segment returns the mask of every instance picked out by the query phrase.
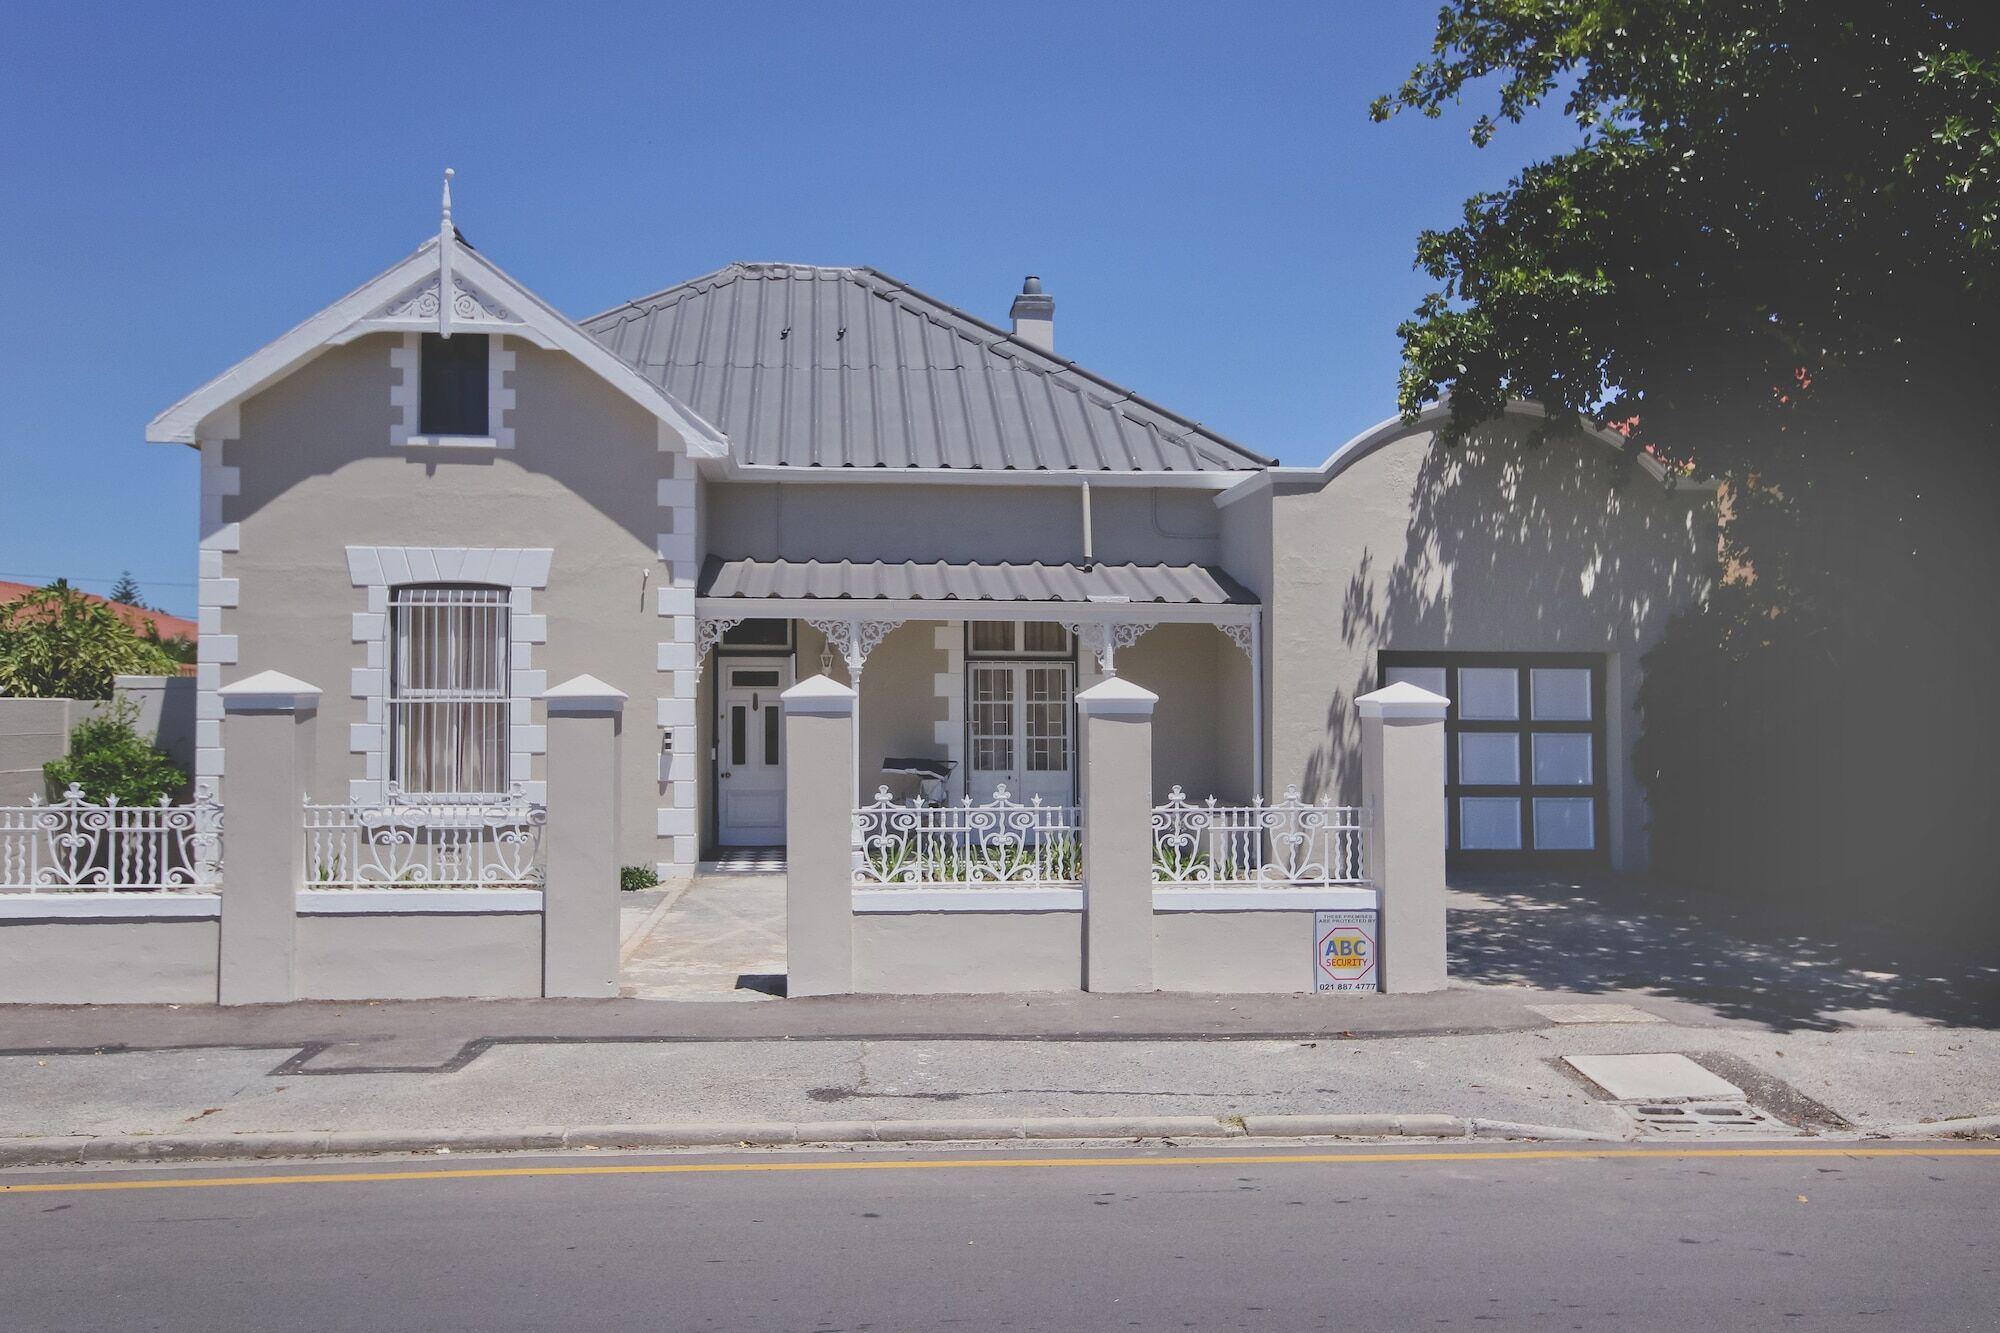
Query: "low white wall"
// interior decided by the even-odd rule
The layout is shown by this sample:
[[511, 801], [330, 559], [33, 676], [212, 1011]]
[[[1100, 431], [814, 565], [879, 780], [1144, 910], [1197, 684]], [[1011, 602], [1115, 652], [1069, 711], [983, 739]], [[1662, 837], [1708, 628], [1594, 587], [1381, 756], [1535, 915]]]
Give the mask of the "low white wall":
[[1251, 910], [1164, 912], [1154, 913], [1154, 982], [1158, 990], [1206, 993], [1266, 993], [1305, 992], [1313, 989], [1315, 934], [1315, 914], [1311, 911]]
[[9, 915], [0, 919], [0, 1003], [77, 1004], [151, 1003], [213, 1004], [217, 997], [219, 922], [215, 915], [141, 919], [100, 916]]
[[297, 919], [294, 981], [298, 998], [327, 1000], [538, 997], [542, 992], [542, 918], [539, 912], [469, 913], [404, 913], [388, 914], [301, 914]]
[[896, 994], [991, 993], [1076, 991], [1082, 988], [1082, 913], [1074, 911], [1026, 912], [945, 911], [908, 913], [858, 912], [853, 919], [853, 990], [858, 993]]

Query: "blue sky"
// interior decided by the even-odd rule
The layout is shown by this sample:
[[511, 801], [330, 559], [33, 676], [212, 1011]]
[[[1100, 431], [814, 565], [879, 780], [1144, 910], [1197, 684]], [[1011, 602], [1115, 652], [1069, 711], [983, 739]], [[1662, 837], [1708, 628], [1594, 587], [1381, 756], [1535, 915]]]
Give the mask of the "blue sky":
[[457, 218], [470, 241], [574, 318], [741, 259], [872, 265], [997, 323], [1025, 272], [1045, 277], [1063, 354], [1285, 462], [1310, 463], [1393, 410], [1398, 324], [1426, 288], [1410, 265], [1417, 231], [1454, 222], [1463, 199], [1566, 143], [1572, 131], [1548, 116], [1476, 151], [1465, 138], [1471, 115], [1371, 125], [1365, 108], [1429, 48], [1432, 0], [1299, 4], [533, 4], [275, 5], [11, 2], [0, 21], [0, 578], [39, 581], [59, 573], [96, 592], [130, 568], [153, 603], [192, 614], [198, 500], [193, 452], [142, 442], [151, 415], [410, 251], [435, 229], [439, 173], [455, 167]]

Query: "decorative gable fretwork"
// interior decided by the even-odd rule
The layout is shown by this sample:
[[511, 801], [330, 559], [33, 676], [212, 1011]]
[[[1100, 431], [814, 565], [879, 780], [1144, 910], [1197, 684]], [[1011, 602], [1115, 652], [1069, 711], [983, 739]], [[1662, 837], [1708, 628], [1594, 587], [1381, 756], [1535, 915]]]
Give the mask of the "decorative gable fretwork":
[[[507, 326], [519, 326], [524, 322], [491, 296], [454, 274], [453, 289], [452, 323], [478, 331], [481, 326], [498, 326], [500, 331], [506, 331]], [[435, 275], [382, 307], [368, 317], [372, 321], [419, 322], [435, 327], [438, 318], [440, 298], [440, 281]]]

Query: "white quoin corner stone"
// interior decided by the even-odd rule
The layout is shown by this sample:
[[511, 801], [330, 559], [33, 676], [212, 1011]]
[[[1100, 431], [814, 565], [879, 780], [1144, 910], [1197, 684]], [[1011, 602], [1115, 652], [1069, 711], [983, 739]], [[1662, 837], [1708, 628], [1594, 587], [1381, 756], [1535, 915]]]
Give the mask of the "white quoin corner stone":
[[800, 682], [782, 693], [780, 697], [785, 713], [828, 715], [852, 715], [857, 697], [855, 691], [821, 673]]
[[1159, 699], [1157, 694], [1122, 678], [1112, 677], [1075, 695], [1075, 702], [1080, 711], [1086, 715], [1107, 716], [1151, 716]]
[[316, 709], [322, 693], [318, 687], [273, 670], [267, 670], [216, 690], [226, 712]]
[[1361, 716], [1389, 719], [1443, 720], [1450, 705], [1449, 699], [1409, 682], [1398, 682], [1358, 697], [1354, 703]]
[[542, 697], [550, 714], [620, 712], [630, 696], [592, 675], [583, 674], [544, 690]]

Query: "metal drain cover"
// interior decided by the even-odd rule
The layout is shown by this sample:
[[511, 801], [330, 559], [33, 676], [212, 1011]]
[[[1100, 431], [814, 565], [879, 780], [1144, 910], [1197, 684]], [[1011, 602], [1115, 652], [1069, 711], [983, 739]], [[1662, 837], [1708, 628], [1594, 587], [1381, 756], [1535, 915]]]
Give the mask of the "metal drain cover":
[[1642, 1133], [1662, 1137], [1674, 1137], [1724, 1133], [1792, 1135], [1797, 1131], [1745, 1102], [1703, 1102], [1677, 1103], [1649, 1103], [1621, 1106], [1620, 1110], [1632, 1118]]

